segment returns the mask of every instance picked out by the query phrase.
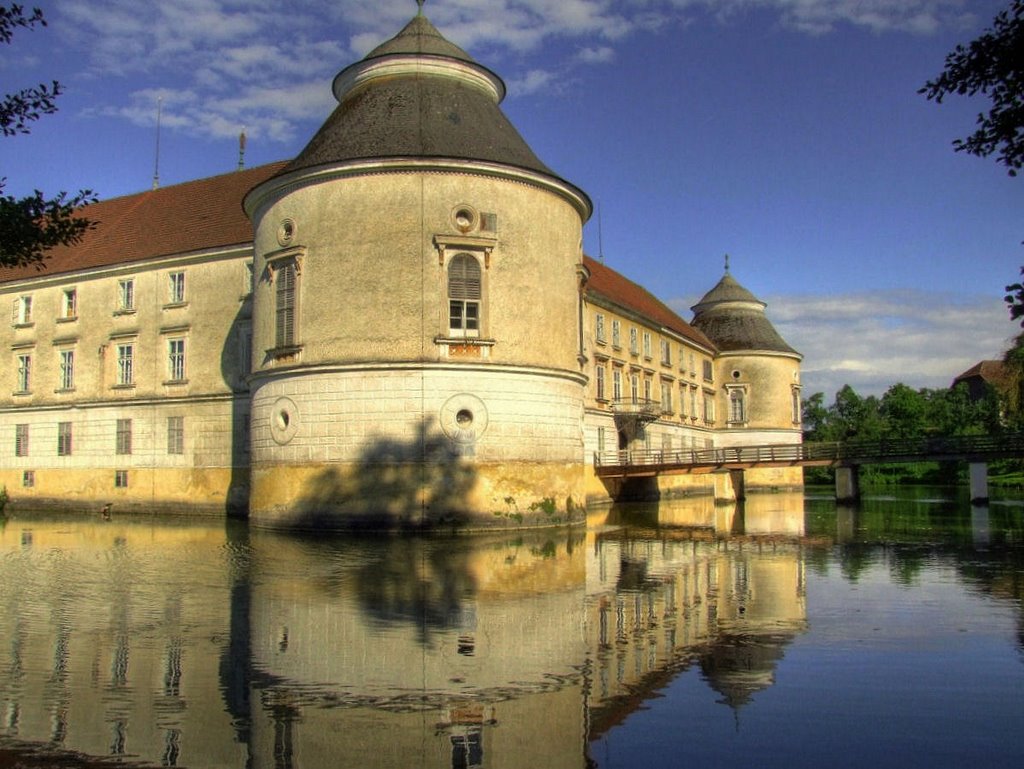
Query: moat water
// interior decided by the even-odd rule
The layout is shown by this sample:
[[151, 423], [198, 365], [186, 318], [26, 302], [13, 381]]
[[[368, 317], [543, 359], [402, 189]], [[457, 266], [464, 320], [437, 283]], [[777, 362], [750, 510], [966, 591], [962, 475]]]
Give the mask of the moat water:
[[827, 495], [759, 495], [738, 509], [693, 500], [591, 511], [586, 528], [431, 539], [295, 537], [205, 520], [24, 516], [8, 518], [0, 534], [0, 766], [375, 767], [551, 767], [1024, 767], [1024, 501], [1007, 497], [973, 510], [964, 493], [920, 490], [870, 495], [857, 510], [839, 509]]

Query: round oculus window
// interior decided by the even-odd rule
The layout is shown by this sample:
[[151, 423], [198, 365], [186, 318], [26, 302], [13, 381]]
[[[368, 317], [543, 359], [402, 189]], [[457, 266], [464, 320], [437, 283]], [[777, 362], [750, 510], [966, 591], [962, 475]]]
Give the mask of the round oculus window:
[[298, 409], [295, 403], [290, 398], [282, 397], [277, 399], [271, 407], [270, 418], [270, 430], [272, 439], [280, 445], [285, 445], [293, 439], [299, 428]]
[[487, 408], [481, 399], [474, 395], [465, 393], [452, 396], [442, 407], [439, 416], [440, 427], [448, 437], [454, 440], [463, 440], [470, 432], [475, 439], [481, 436], [487, 428], [489, 419]]

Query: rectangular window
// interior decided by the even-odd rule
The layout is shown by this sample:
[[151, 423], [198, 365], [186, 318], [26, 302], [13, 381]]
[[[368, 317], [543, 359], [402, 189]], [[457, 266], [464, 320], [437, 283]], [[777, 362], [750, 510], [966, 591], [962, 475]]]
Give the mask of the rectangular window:
[[596, 398], [599, 400], [605, 400], [605, 368], [603, 365], [599, 365], [595, 370], [596, 380]]
[[613, 318], [612, 323], [612, 346], [617, 349], [621, 347], [621, 324], [619, 320]]
[[72, 422], [60, 422], [58, 425], [58, 441], [57, 452], [59, 456], [70, 456], [72, 453]]
[[636, 328], [630, 327], [630, 337], [629, 352], [633, 355], [637, 355], [639, 351], [638, 344], [638, 332]]
[[595, 333], [597, 342], [603, 344], [606, 342], [605, 326], [605, 316], [599, 312], [595, 317]]
[[672, 405], [672, 384], [663, 380], [661, 383], [661, 411], [666, 414], [671, 414], [673, 410]]
[[132, 453], [132, 419], [117, 419], [116, 432], [116, 454], [123, 455], [127, 455]]
[[715, 416], [714, 399], [713, 395], [709, 393], [705, 393], [704, 400], [704, 421], [710, 424], [715, 421]]
[[168, 380], [174, 382], [180, 382], [185, 381], [186, 368], [185, 363], [185, 339], [182, 338], [168, 339]]
[[116, 470], [115, 473], [115, 483], [114, 481], [115, 488], [128, 488], [128, 470]]
[[241, 384], [246, 384], [246, 379], [252, 371], [252, 343], [253, 335], [250, 327], [246, 326], [239, 329], [239, 371]]
[[184, 416], [170, 416], [167, 420], [167, 454], [180, 455], [184, 453]]
[[20, 457], [28, 456], [29, 452], [29, 424], [15, 424], [15, 456]]
[[645, 331], [643, 334], [643, 353], [645, 358], [650, 359], [652, 358], [652, 338], [650, 332]]
[[74, 349], [60, 351], [60, 373], [59, 390], [70, 390], [74, 389]]
[[633, 373], [630, 377], [630, 393], [631, 403], [636, 404], [639, 402], [639, 376]]
[[185, 302], [185, 271], [177, 271], [169, 274], [168, 291], [168, 304], [181, 304]]
[[645, 377], [643, 383], [643, 395], [645, 403], [651, 403], [653, 399], [652, 396], [652, 379]]
[[12, 323], [16, 325], [27, 325], [32, 323], [32, 296], [22, 296], [15, 299], [13, 306]]
[[61, 317], [68, 320], [73, 319], [77, 317], [77, 290], [73, 288], [64, 291], [63, 295]]
[[619, 403], [622, 399], [622, 371], [616, 368], [613, 371], [613, 400]]
[[680, 400], [679, 398], [680, 406], [680, 417], [685, 418], [687, 414], [686, 407], [687, 390], [689, 390], [685, 384], [680, 384]]
[[792, 387], [792, 419], [793, 423], [799, 425], [802, 421], [802, 413], [801, 392], [800, 387]]
[[30, 354], [22, 354], [17, 356], [17, 392], [22, 393], [29, 393], [31, 384], [31, 377], [32, 359]]
[[25, 470], [23, 473], [23, 478], [22, 483], [23, 487], [30, 488], [34, 487], [35, 483], [35, 475], [33, 470]]
[[606, 427], [598, 427], [597, 436], [598, 445], [597, 448], [599, 453], [604, 453], [606, 450]]
[[118, 289], [118, 310], [126, 312], [135, 310], [134, 297], [134, 279], [119, 280]]
[[689, 372], [691, 377], [696, 377], [696, 370], [695, 355], [692, 353], [690, 353], [689, 358]]
[[698, 416], [697, 399], [697, 387], [690, 387], [690, 414], [693, 419], [696, 419]]
[[117, 376], [117, 384], [123, 386], [133, 385], [134, 381], [134, 344], [121, 344], [117, 346], [117, 363], [118, 367]]
[[738, 388], [733, 388], [728, 390], [729, 410], [729, 423], [746, 423], [745, 392]]
[[703, 360], [703, 379], [708, 382], [712, 382], [714, 378], [713, 375], [713, 366], [712, 361], [708, 360]]
[[671, 365], [671, 344], [666, 340], [661, 340], [661, 363], [666, 366]]
[[276, 348], [287, 348], [295, 345], [296, 271], [294, 262], [286, 262], [277, 267], [275, 271], [276, 321], [275, 344]]

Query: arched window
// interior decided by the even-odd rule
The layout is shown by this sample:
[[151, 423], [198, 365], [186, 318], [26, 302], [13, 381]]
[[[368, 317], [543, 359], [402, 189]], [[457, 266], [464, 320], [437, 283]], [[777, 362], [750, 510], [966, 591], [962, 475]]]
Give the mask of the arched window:
[[453, 337], [478, 337], [480, 333], [481, 273], [479, 262], [472, 255], [462, 253], [453, 257], [448, 267], [449, 331]]
[[735, 423], [742, 423], [746, 422], [745, 396], [744, 390], [737, 388], [729, 390], [729, 421]]

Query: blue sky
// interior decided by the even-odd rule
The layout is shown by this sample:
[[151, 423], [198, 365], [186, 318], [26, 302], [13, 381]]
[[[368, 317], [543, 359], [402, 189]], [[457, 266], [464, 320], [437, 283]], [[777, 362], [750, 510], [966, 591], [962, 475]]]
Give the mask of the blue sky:
[[[804, 354], [804, 392], [833, 392], [847, 382], [863, 393], [880, 393], [898, 380], [914, 387], [941, 387], [979, 359], [998, 356], [1018, 329], [1008, 318], [1000, 296], [1024, 263], [1024, 179], [1011, 179], [995, 161], [953, 153], [951, 141], [968, 133], [983, 103], [957, 97], [937, 106], [915, 91], [940, 72], [946, 52], [987, 28], [1005, 0], [427, 0], [424, 12], [446, 36], [503, 77], [510, 88], [503, 108], [540, 157], [559, 174], [587, 191], [601, 211], [585, 228], [586, 251], [648, 287], [682, 314], [721, 277], [726, 252], [735, 277], [767, 303], [770, 318], [788, 341]], [[341, 69], [399, 30], [417, 10], [414, 0], [40, 0], [50, 26], [16, 35], [12, 45], [0, 48], [0, 74], [5, 92], [56, 78], [66, 86], [59, 113], [34, 124], [32, 134], [1, 141], [0, 169], [10, 194], [92, 188], [105, 198], [147, 189], [153, 178], [157, 96], [162, 97], [160, 180], [165, 185], [231, 170], [237, 165], [237, 135], [244, 126], [248, 136], [247, 166], [292, 157], [333, 109], [330, 80]]]

